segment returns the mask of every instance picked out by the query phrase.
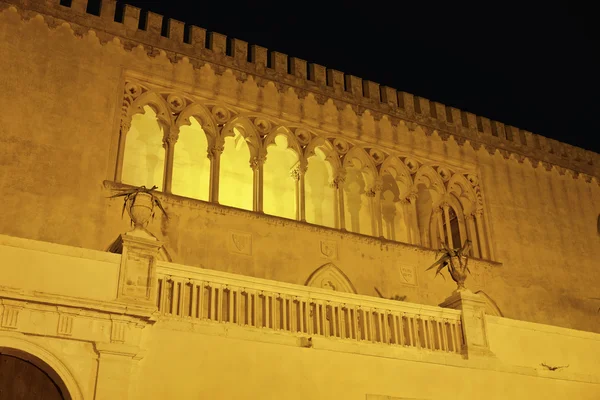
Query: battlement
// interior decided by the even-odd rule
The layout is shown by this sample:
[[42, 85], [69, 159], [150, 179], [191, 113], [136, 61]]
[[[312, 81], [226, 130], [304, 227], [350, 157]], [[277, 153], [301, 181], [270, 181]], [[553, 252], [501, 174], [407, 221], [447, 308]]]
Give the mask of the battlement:
[[358, 106], [360, 112], [365, 110], [415, 122], [444, 133], [442, 137], [452, 134], [459, 142], [467, 140], [477, 146], [483, 145], [491, 152], [498, 150], [504, 154], [511, 153], [521, 157], [527, 157], [600, 178], [600, 154], [567, 144], [421, 97], [354, 76], [256, 45], [250, 45], [244, 41], [191, 25], [128, 5], [118, 8], [115, 0], [100, 0], [99, 10], [93, 8], [99, 1], [77, 0], [1, 0], [28, 10], [32, 10], [152, 47], [223, 66], [314, 93]]

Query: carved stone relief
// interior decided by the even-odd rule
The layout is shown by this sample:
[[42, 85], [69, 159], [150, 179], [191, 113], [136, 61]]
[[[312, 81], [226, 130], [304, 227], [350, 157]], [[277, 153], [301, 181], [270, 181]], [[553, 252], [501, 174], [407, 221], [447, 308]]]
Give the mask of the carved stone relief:
[[252, 237], [251, 233], [242, 232], [234, 231], [230, 231], [228, 247], [230, 252], [240, 254], [248, 255], [252, 255]]
[[406, 265], [401, 265], [399, 266], [400, 278], [401, 278], [400, 283], [416, 286], [417, 284], [416, 274], [416, 270], [414, 266]]
[[311, 274], [305, 285], [307, 286], [314, 287], [336, 291], [351, 293], [357, 293], [356, 290], [348, 278], [338, 267], [331, 263], [329, 263], [320, 267]]
[[322, 257], [333, 260], [337, 259], [337, 243], [333, 241], [327, 240], [321, 240], [320, 245], [320, 253]]

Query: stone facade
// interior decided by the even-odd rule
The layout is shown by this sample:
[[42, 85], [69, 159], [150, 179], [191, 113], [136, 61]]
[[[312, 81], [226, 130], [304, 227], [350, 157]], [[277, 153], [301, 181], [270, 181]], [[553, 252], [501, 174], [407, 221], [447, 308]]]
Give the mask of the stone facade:
[[[530, 398], [531, 393], [552, 398], [598, 398], [598, 362], [588, 349], [600, 349], [596, 267], [600, 252], [598, 224], [600, 209], [600, 155], [367, 81], [240, 41], [212, 33], [206, 49], [206, 31], [170, 20], [167, 37], [161, 35], [162, 17], [149, 12], [146, 30], [138, 29], [139, 10], [126, 5], [121, 23], [114, 20], [115, 2], [104, 0], [100, 17], [85, 13], [87, 1], [73, 0], [69, 8], [54, 0], [40, 1], [0, 1], [0, 142], [0, 196], [5, 206], [0, 222], [2, 273], [0, 288], [0, 352], [11, 348], [35, 356], [56, 372], [72, 398], [194, 398], [200, 396], [231, 398], [283, 397], [290, 398]], [[121, 217], [121, 201], [108, 197], [127, 186], [127, 135], [143, 112], [154, 114], [164, 156], [157, 196], [169, 217], [157, 214], [148, 227], [153, 236], [132, 235], [128, 220]], [[196, 120], [206, 136], [207, 166], [205, 198], [177, 195], [177, 145]], [[439, 242], [474, 241], [467, 287], [478, 294], [451, 295], [453, 285], [424, 270], [435, 261]], [[228, 207], [223, 195], [227, 146], [234, 137], [247, 144], [250, 198], [247, 210]], [[295, 154], [289, 209], [270, 212], [267, 194], [272, 149], [279, 134]], [[317, 147], [330, 165], [331, 223], [312, 221], [308, 176]], [[461, 388], [430, 384], [433, 373], [443, 382], [464, 379], [461, 370], [471, 370], [473, 383]], [[391, 175], [399, 191], [392, 201], [382, 195]], [[362, 184], [355, 209], [350, 186], [353, 178]], [[423, 197], [432, 197], [424, 215]], [[552, 371], [540, 364], [567, 367]], [[404, 297], [405, 302], [380, 298]]]

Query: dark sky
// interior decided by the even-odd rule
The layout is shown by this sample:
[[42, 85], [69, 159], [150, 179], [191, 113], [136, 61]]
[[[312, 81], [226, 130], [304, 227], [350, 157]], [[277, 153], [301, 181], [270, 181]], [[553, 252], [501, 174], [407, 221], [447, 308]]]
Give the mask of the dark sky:
[[313, 1], [246, 2], [208, 1], [148, 1], [128, 0], [127, 3], [214, 31], [259, 45], [430, 99], [600, 153], [599, 130], [596, 123], [600, 102], [596, 94], [600, 88], [598, 75], [600, 63], [596, 61], [600, 32], [593, 7], [573, 2], [540, 2], [539, 6], [520, 4], [482, 2], [470, 4], [454, 2], [414, 1], [410, 2], [390, 1], [339, 2]]

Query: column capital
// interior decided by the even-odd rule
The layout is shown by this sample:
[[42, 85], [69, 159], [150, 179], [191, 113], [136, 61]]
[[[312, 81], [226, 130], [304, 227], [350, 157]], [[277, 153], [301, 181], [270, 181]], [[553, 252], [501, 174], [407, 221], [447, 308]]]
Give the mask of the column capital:
[[266, 160], [266, 155], [259, 155], [251, 158], [250, 162], [250, 166], [252, 170], [257, 170], [263, 166]]
[[331, 184], [331, 186], [337, 189], [338, 188], [342, 187], [345, 182], [347, 172], [344, 168], [340, 168], [335, 171], [335, 172], [333, 180]]
[[218, 157], [222, 154], [224, 150], [224, 146], [222, 145], [213, 145], [208, 147], [207, 152], [207, 157], [212, 160], [217, 158]]

